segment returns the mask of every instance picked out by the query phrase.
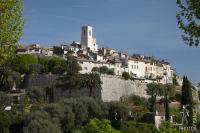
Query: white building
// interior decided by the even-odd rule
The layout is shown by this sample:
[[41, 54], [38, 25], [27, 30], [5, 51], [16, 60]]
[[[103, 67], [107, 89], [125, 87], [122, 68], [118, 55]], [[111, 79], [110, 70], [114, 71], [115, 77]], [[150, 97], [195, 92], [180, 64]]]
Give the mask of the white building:
[[144, 78], [145, 76], [145, 63], [144, 62], [139, 60], [135, 58], [131, 58], [131, 56], [128, 60], [127, 67], [128, 65], [128, 71], [130, 75], [136, 78]]
[[96, 42], [96, 38], [93, 37], [93, 28], [90, 26], [84, 26], [82, 27], [81, 38], [81, 45], [83, 49], [88, 49], [88, 48], [92, 51], [98, 52], [96, 51], [98, 51], [98, 47]]
[[85, 59], [77, 59], [77, 60], [79, 64], [82, 68], [83, 69], [79, 72], [83, 74], [86, 73], [90, 73], [92, 71], [93, 67], [98, 67], [99, 68], [103, 66], [105, 66], [109, 68], [110, 69], [114, 69], [114, 72], [116, 70], [117, 72], [117, 69], [115, 69], [115, 64], [114, 64], [107, 62], [102, 62], [96, 61]]
[[63, 56], [69, 52], [73, 54], [72, 55], [76, 57], [79, 63], [82, 68], [81, 73], [87, 73], [91, 72], [93, 67], [99, 67], [106, 66], [110, 69], [114, 70], [115, 74], [121, 76], [124, 71], [130, 73], [131, 77], [137, 80], [143, 80], [148, 83], [154, 82], [166, 84], [167, 83], [172, 83], [173, 81], [174, 70], [171, 69], [171, 67], [170, 63], [166, 62], [163, 60], [155, 60], [154, 57], [149, 57], [135, 54], [131, 56], [127, 53], [120, 52], [112, 48], [107, 48], [103, 47], [99, 49], [95, 39], [93, 35], [93, 28], [90, 26], [83, 26], [81, 29], [81, 42], [75, 42], [75, 40], [72, 44], [68, 45], [62, 45], [59, 47], [54, 46], [54, 49], [50, 48], [41, 48], [38, 44], [34, 44], [29, 46], [25, 48], [18, 48], [16, 52], [19, 54], [31, 54], [47, 56], [51, 56], [56, 55]]
[[[156, 128], [159, 129], [159, 128], [161, 124], [161, 123], [165, 121], [165, 114], [164, 113], [160, 113], [156, 111], [156, 113], [154, 117], [154, 120]], [[170, 120], [169, 120], [172, 124], [173, 122], [173, 116], [170, 116]]]

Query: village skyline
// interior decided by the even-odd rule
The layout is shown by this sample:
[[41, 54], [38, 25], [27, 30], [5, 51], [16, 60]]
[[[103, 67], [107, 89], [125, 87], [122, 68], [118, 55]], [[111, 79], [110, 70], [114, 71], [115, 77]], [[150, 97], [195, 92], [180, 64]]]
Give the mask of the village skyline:
[[[138, 1], [124, 0], [126, 1], [113, 0], [109, 0], [102, 2], [85, 0], [87, 1], [67, 1], [61, 0], [58, 2], [52, 1], [24, 1], [24, 17], [27, 18], [24, 34], [20, 42], [23, 44], [27, 45], [35, 43], [43, 46], [64, 44], [69, 42], [69, 44], [73, 41], [80, 41], [80, 29], [82, 25], [89, 25], [93, 26], [95, 31], [94, 34], [98, 38], [97, 43], [105, 47], [113, 48], [119, 51], [127, 52], [130, 54], [134, 53], [149, 56], [153, 56], [160, 59], [164, 59], [170, 61], [176, 69], [179, 75], [187, 75], [194, 83], [198, 83], [200, 74], [199, 70], [200, 64], [198, 61], [200, 51], [199, 47], [190, 47], [185, 44], [184, 43], [181, 37], [182, 34], [178, 28], [177, 23], [176, 16], [178, 8], [177, 7], [175, 1], [171, 0], [162, 2], [163, 1], [155, 1], [147, 2], [144, 0]], [[38, 6], [38, 2], [41, 4]]]

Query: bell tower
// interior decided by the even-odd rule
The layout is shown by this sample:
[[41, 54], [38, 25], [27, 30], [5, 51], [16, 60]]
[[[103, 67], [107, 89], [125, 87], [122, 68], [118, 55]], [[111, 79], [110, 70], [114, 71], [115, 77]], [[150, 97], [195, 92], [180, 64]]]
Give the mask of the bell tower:
[[93, 28], [90, 26], [83, 26], [81, 30], [81, 45], [83, 49], [87, 49], [88, 48], [92, 51], [97, 51], [98, 49], [98, 47], [96, 43], [96, 40], [93, 36]]

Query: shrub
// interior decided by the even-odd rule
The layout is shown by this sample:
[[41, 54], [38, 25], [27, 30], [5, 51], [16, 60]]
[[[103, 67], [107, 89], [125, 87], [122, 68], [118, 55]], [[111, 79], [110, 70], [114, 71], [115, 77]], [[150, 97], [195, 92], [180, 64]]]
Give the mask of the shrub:
[[175, 96], [175, 100], [179, 102], [181, 102], [181, 93], [176, 93]]
[[37, 112], [30, 113], [27, 117], [26, 121], [26, 125], [25, 129], [27, 132], [34, 133], [61, 133], [61, 129], [57, 123], [52, 122], [49, 115], [47, 115], [49, 114], [43, 111], [35, 111]]
[[109, 75], [115, 75], [114, 69], [109, 69], [107, 73]]
[[101, 120], [101, 121], [97, 119], [94, 119], [92, 120], [85, 126], [80, 130], [76, 130], [71, 133], [119, 133], [121, 132], [117, 131], [113, 128], [112, 127], [110, 124], [110, 121], [108, 120], [104, 120], [106, 119]]
[[110, 69], [106, 66], [102, 66], [101, 68], [100, 66], [100, 73], [105, 74], [107, 74], [109, 70]]
[[153, 124], [139, 123], [131, 121], [127, 122], [129, 121], [126, 121], [122, 123], [121, 128], [122, 133], [133, 133], [133, 131], [137, 133], [158, 133], [158, 131], [154, 125]]
[[5, 108], [6, 107], [11, 105], [11, 97], [5, 93], [0, 91], [0, 112], [4, 110]]
[[173, 121], [177, 123], [181, 123], [182, 117], [181, 112], [180, 114], [181, 110], [178, 108], [170, 108], [170, 115], [174, 116], [173, 119]]
[[61, 125], [64, 132], [68, 132], [69, 131], [75, 126], [74, 123], [75, 119], [75, 115], [72, 111], [72, 109], [68, 106], [64, 106], [64, 115], [61, 120]]
[[92, 72], [100, 72], [100, 68], [96, 67], [93, 67], [92, 70]]
[[30, 64], [29, 67], [29, 72], [27, 73], [32, 74], [40, 74], [42, 72], [43, 66], [39, 64]]
[[123, 71], [122, 76], [125, 80], [129, 80], [130, 78], [130, 76], [128, 72], [124, 72]]
[[13, 59], [11, 65], [12, 63], [12, 68], [13, 70], [22, 74], [28, 73], [29, 71], [29, 65], [32, 64], [37, 64], [38, 62], [38, 58], [35, 56], [27, 54], [22, 54], [24, 55], [15, 55], [17, 56]]
[[178, 130], [176, 126], [172, 125], [172, 123], [168, 122], [162, 122], [159, 128], [160, 132], [163, 133], [186, 133], [186, 132], [179, 130]]
[[120, 126], [122, 121], [125, 121], [128, 117], [128, 112], [129, 114], [128, 107], [121, 103], [117, 102], [110, 102], [112, 103], [108, 103], [109, 113], [108, 117], [111, 122], [111, 125], [115, 127], [117, 129], [119, 129]]
[[38, 102], [44, 101], [45, 97], [46, 97], [46, 93], [45, 90], [39, 87], [36, 87], [32, 88], [32, 89], [28, 91], [28, 95], [33, 103]]

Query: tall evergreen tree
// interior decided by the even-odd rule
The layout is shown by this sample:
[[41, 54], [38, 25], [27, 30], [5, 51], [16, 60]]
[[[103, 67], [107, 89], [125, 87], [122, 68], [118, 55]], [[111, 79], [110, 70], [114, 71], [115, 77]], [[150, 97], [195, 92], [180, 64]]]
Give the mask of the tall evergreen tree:
[[191, 84], [187, 77], [184, 76], [183, 78], [182, 93], [181, 107], [182, 109], [183, 105], [185, 105], [189, 107], [187, 108], [189, 111], [188, 123], [191, 124], [192, 124], [193, 118], [192, 119], [193, 115], [193, 110], [192, 112], [193, 108], [193, 102], [192, 95]]
[[22, 0], [0, 0], [0, 60], [0, 65], [1, 65], [8, 61], [9, 58], [12, 57], [13, 52], [14, 54], [15, 47], [23, 33], [24, 21], [22, 17], [22, 11], [23, 13], [22, 4]]
[[186, 91], [186, 77], [184, 76], [183, 78], [182, 91], [181, 103], [181, 107], [182, 109], [183, 105], [186, 105], [186, 96], [187, 98]]
[[165, 107], [165, 120], [168, 121], [170, 120], [169, 105], [168, 97], [167, 90], [165, 90], [165, 91], [164, 97], [165, 103], [164, 101]]

